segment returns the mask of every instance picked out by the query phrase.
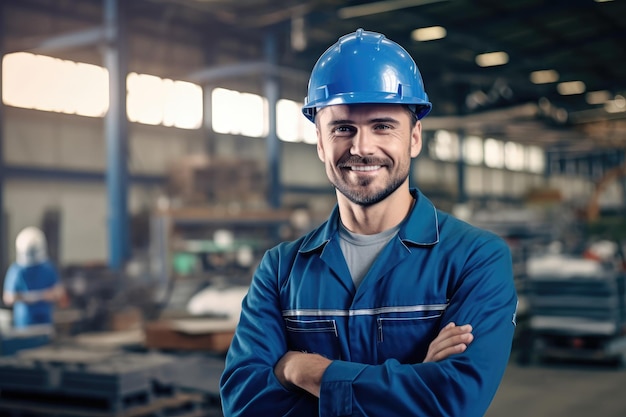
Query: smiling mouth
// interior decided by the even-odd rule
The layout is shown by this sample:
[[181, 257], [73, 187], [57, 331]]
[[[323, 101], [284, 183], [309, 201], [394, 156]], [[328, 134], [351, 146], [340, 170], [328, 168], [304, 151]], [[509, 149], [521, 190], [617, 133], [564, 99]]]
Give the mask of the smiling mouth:
[[374, 171], [379, 169], [383, 167], [380, 165], [369, 165], [367, 166], [354, 166], [348, 167], [353, 171], [366, 172], [370, 171]]

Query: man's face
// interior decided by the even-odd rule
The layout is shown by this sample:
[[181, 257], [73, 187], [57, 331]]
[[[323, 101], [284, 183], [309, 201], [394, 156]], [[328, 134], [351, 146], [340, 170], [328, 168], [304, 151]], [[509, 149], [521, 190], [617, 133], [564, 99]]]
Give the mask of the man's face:
[[338, 191], [355, 204], [367, 206], [380, 202], [408, 181], [411, 158], [416, 157], [421, 149], [421, 125], [419, 121], [412, 127], [410, 114], [403, 106], [394, 104], [363, 104], [359, 105], [334, 105], [323, 108], [316, 114], [316, 122], [318, 138], [317, 147], [319, 159], [324, 163], [328, 178]]

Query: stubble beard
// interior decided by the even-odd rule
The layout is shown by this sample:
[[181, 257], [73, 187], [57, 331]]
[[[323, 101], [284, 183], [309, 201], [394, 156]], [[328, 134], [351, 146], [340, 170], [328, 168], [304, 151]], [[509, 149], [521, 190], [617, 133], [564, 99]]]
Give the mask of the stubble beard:
[[378, 203], [382, 201], [397, 190], [406, 180], [409, 174], [409, 168], [390, 178], [382, 188], [378, 190], [374, 190], [370, 189], [370, 185], [374, 182], [375, 178], [364, 178], [360, 180], [356, 184], [350, 183], [340, 176], [335, 174], [330, 177], [330, 181], [336, 189], [350, 201], [361, 206], [370, 206]]

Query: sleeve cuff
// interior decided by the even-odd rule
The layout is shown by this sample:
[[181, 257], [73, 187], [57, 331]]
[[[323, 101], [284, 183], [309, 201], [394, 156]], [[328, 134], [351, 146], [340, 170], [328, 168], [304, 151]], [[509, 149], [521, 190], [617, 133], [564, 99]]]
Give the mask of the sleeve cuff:
[[336, 417], [343, 416], [350, 416], [354, 413], [352, 409], [353, 403], [353, 381], [364, 369], [368, 365], [335, 360], [329, 366], [323, 375], [320, 393], [320, 415]]

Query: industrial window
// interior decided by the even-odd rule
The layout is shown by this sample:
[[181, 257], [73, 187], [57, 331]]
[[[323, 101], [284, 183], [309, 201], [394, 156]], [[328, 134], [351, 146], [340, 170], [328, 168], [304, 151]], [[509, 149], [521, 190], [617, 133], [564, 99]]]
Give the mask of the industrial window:
[[492, 168], [504, 168], [504, 149], [503, 142], [491, 138], [487, 138], [484, 143], [484, 150], [485, 166]]
[[109, 104], [108, 91], [108, 72], [102, 67], [23, 52], [8, 54], [3, 57], [2, 99], [5, 105], [16, 107], [93, 117], [102, 117], [108, 109]]
[[526, 149], [526, 168], [529, 172], [536, 173], [540, 174], [544, 172], [546, 163], [545, 156], [543, 149], [537, 146], [527, 146]]
[[[462, 140], [463, 160], [468, 165], [484, 165], [489, 168], [500, 169], [504, 168], [514, 171], [523, 171], [533, 173], [543, 173], [546, 164], [544, 151], [541, 147], [524, 145], [516, 142], [505, 142], [492, 138], [484, 139], [480, 137], [469, 135]], [[459, 160], [459, 139], [456, 133], [443, 130], [436, 130], [432, 138], [428, 143], [429, 156], [436, 160], [451, 162]]]
[[127, 78], [127, 113], [130, 121], [153, 125], [161, 125], [186, 129], [196, 129], [201, 126], [203, 109], [203, 95], [201, 86], [187, 82], [164, 79], [151, 75], [130, 73]]
[[215, 132], [219, 133], [248, 136], [249, 137], [261, 137], [266, 135], [268, 130], [267, 121], [267, 100], [259, 95], [235, 91], [222, 88], [216, 88], [212, 90], [211, 99], [211, 113], [212, 127]]
[[[104, 117], [109, 107], [109, 95], [108, 72], [104, 67], [23, 52], [6, 54], [3, 58], [2, 101], [9, 106], [93, 117]], [[171, 126], [188, 129], [200, 128], [202, 121], [202, 90], [200, 86], [191, 83], [158, 78], [154, 76], [131, 73], [127, 78], [127, 113], [130, 121], [147, 124]]]
[[463, 156], [466, 163], [472, 165], [481, 165], [483, 162], [483, 154], [484, 156], [483, 143], [482, 138], [475, 136], [467, 136], [463, 142]]
[[429, 153], [432, 158], [444, 161], [457, 161], [459, 157], [459, 145], [458, 134], [444, 130], [437, 130], [432, 140], [429, 144]]
[[512, 142], [506, 142], [504, 145], [504, 157], [505, 167], [510, 170], [516, 171], [520, 171], [524, 169], [525, 165], [525, 149], [523, 145], [518, 143]]
[[303, 104], [290, 100], [282, 99], [277, 102], [277, 135], [279, 139], [288, 142], [302, 142], [310, 144], [315, 144], [317, 140], [315, 125], [305, 118], [301, 110]]

